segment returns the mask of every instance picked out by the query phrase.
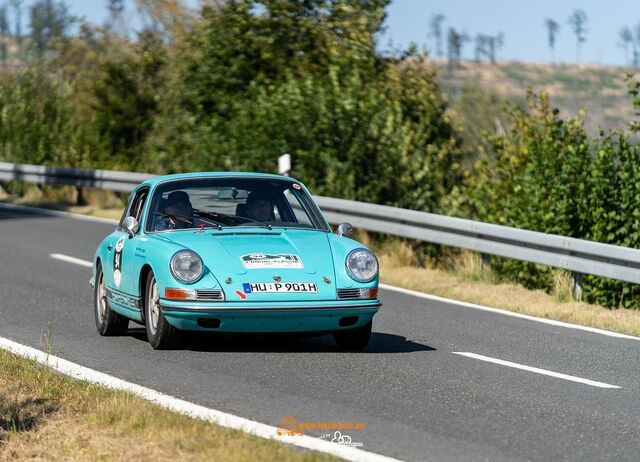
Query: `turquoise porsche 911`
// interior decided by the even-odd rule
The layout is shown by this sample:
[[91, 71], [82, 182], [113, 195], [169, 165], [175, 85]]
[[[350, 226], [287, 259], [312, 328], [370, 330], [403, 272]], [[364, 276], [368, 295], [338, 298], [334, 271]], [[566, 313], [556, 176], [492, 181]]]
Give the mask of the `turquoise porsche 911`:
[[339, 349], [362, 350], [367, 344], [371, 334], [373, 318], [382, 303], [378, 299], [378, 260], [369, 249], [348, 237], [352, 228], [344, 222], [334, 235], [326, 219], [303, 184], [289, 177], [250, 173], [193, 173], [161, 176], [145, 181], [133, 190], [118, 227], [100, 243], [95, 254], [91, 282], [94, 289], [95, 320], [98, 332], [105, 336], [125, 334], [130, 320], [145, 325], [149, 342], [155, 350], [175, 347], [179, 338], [189, 331], [332, 334]]

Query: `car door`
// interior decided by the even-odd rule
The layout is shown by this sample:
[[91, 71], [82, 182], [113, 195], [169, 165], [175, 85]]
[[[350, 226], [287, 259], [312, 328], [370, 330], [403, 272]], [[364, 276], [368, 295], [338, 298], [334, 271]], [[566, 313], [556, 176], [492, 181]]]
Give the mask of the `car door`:
[[139, 238], [140, 226], [135, 234], [131, 236], [123, 229], [122, 224], [125, 218], [132, 216], [139, 222], [141, 218], [143, 208], [149, 191], [149, 187], [140, 187], [133, 192], [128, 205], [117, 229], [112, 235], [107, 247], [108, 254], [104, 264], [105, 272], [105, 279], [110, 287], [123, 294], [131, 295], [136, 293], [133, 269], [135, 253]]

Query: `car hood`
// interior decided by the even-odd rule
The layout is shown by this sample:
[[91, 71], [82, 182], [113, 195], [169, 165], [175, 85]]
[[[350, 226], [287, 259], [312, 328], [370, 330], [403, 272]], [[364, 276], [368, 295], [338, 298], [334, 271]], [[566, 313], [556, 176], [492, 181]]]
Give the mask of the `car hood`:
[[[311, 297], [317, 300], [335, 299], [335, 272], [332, 253], [327, 233], [313, 230], [281, 229], [269, 230], [248, 230], [238, 229], [208, 230], [200, 232], [185, 232], [165, 233], [155, 236], [191, 250], [199, 254], [205, 265], [224, 289], [228, 300], [292, 300]], [[313, 295], [307, 294], [246, 294], [243, 284], [273, 282], [279, 278], [283, 282], [311, 282], [317, 285], [318, 293]], [[240, 291], [245, 298], [235, 292]]]

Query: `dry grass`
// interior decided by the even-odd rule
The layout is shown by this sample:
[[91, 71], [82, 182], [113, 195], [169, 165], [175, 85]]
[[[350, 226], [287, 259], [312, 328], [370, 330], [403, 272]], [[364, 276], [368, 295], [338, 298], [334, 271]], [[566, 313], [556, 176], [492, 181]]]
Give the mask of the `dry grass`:
[[502, 97], [513, 102], [522, 102], [529, 87], [538, 92], [544, 90], [550, 94], [553, 104], [559, 108], [562, 117], [576, 116], [582, 107], [588, 110], [585, 121], [589, 130], [597, 131], [600, 125], [606, 128], [623, 127], [627, 121], [633, 118], [633, 107], [627, 93], [625, 79], [626, 73], [633, 73], [634, 69], [593, 64], [560, 64], [530, 63], [499, 61], [494, 64], [487, 62], [462, 61], [457, 69], [450, 71], [446, 61], [434, 59], [429, 61], [426, 65], [438, 68], [441, 81], [449, 98], [454, 99], [463, 86], [472, 83], [499, 93]]
[[[574, 301], [571, 294], [571, 277], [567, 272], [559, 270], [554, 272], [555, 289], [553, 294], [528, 289], [516, 284], [497, 282], [497, 277], [489, 270], [483, 269], [479, 255], [467, 251], [453, 258], [446, 269], [438, 268], [430, 261], [419, 264], [421, 259], [407, 243], [395, 241], [384, 244], [377, 249], [381, 270], [381, 281], [388, 284], [449, 298], [508, 310], [529, 315], [600, 328], [633, 335], [640, 336], [640, 311], [623, 309], [611, 310], [601, 306]], [[361, 233], [357, 236], [370, 243], [369, 239]]]
[[558, 269], [554, 269], [553, 272], [553, 283], [554, 281], [553, 294], [558, 302], [568, 302], [573, 300], [572, 289], [572, 280], [571, 273], [565, 270]]
[[263, 439], [170, 412], [134, 396], [121, 392], [116, 392], [74, 380], [28, 360], [0, 351], [0, 461], [29, 460], [57, 460], [80, 461], [91, 460], [138, 461], [147, 460], [162, 461], [191, 460], [250, 461], [262, 460], [301, 461], [336, 460], [332, 457], [299, 449], [272, 441]]

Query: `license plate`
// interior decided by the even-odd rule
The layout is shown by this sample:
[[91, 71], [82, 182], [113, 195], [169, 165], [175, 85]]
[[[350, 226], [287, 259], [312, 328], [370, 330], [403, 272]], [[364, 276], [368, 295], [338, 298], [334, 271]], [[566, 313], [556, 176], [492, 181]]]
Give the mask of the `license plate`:
[[243, 287], [244, 293], [317, 293], [317, 287], [316, 283], [300, 282], [298, 283], [243, 283]]

